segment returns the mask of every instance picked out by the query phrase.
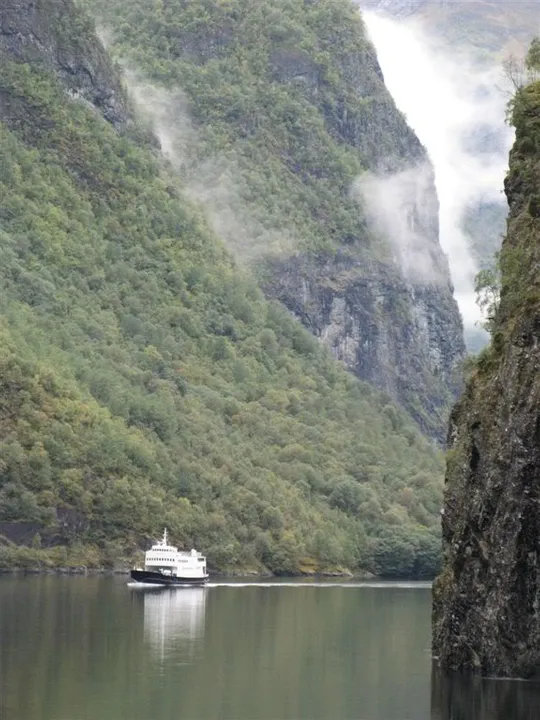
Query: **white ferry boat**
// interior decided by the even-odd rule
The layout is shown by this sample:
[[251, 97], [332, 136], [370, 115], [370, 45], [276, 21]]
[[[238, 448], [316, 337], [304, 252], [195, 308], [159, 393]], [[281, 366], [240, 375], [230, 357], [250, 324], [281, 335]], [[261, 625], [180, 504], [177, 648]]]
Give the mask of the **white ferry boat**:
[[206, 558], [194, 549], [188, 552], [178, 551], [177, 547], [168, 545], [167, 538], [167, 530], [165, 529], [162, 539], [155, 544], [145, 554], [145, 562], [144, 569], [135, 569], [131, 571], [131, 579], [138, 583], [148, 585], [170, 586], [177, 585], [200, 585], [206, 583], [208, 579], [206, 567]]

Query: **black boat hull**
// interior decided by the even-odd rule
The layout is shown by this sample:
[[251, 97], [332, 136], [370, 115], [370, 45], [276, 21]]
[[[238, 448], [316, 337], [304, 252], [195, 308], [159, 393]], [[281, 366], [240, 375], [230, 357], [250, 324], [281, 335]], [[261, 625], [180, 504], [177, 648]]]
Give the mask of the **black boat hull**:
[[208, 580], [208, 576], [200, 578], [183, 578], [176, 576], [165, 575], [159, 572], [139, 570], [131, 570], [131, 578], [136, 582], [150, 585], [163, 586], [184, 586], [204, 585]]

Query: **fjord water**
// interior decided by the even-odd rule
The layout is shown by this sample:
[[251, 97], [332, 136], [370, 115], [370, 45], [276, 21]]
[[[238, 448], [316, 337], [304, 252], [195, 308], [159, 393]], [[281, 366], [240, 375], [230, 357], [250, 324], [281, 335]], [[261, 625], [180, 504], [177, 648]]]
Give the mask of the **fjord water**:
[[124, 578], [0, 577], [0, 719], [7, 720], [195, 720], [203, 719], [266, 720], [339, 719], [373, 720], [531, 720], [539, 715], [540, 691], [533, 683], [469, 682], [432, 677], [430, 650], [431, 593], [428, 585], [275, 583], [247, 585], [236, 583], [158, 591], [129, 589]]

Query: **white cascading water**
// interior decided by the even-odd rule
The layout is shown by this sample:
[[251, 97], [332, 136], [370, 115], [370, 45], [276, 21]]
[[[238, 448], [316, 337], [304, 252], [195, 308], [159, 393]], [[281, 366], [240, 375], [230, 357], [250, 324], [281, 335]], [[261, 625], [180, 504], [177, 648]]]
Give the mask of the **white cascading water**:
[[[440, 242], [448, 258], [455, 294], [463, 319], [466, 339], [477, 344], [481, 314], [475, 299], [474, 279], [478, 269], [463, 222], [466, 210], [477, 203], [504, 203], [502, 190], [513, 133], [505, 123], [505, 110], [508, 98], [500, 68], [481, 66], [469, 58], [436, 44], [416, 21], [395, 20], [372, 12], [363, 12], [364, 20], [376, 49], [386, 84], [396, 103], [426, 148], [434, 165], [440, 208]], [[500, 247], [501, 236], [486, 240], [493, 243], [493, 253]]]

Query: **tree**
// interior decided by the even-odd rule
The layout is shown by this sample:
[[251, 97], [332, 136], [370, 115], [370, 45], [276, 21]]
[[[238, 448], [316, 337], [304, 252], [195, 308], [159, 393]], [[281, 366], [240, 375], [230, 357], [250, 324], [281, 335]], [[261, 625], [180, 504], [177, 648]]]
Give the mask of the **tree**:
[[515, 91], [520, 90], [527, 82], [527, 72], [524, 60], [513, 55], [509, 55], [502, 63], [503, 72], [512, 85]]
[[499, 305], [500, 300], [501, 280], [499, 261], [499, 253], [497, 253], [492, 267], [481, 270], [475, 277], [475, 284], [476, 302], [482, 312], [484, 319], [481, 326], [489, 332], [492, 331], [494, 322]]
[[540, 37], [535, 37], [531, 42], [527, 55], [525, 59], [525, 65], [528, 71], [532, 74], [536, 76], [535, 79], [540, 71]]
[[532, 82], [536, 82], [540, 77], [540, 37], [535, 37], [531, 42], [529, 49], [525, 58], [516, 57], [515, 55], [510, 55], [503, 61], [502, 65], [504, 73], [514, 88], [516, 92]]

